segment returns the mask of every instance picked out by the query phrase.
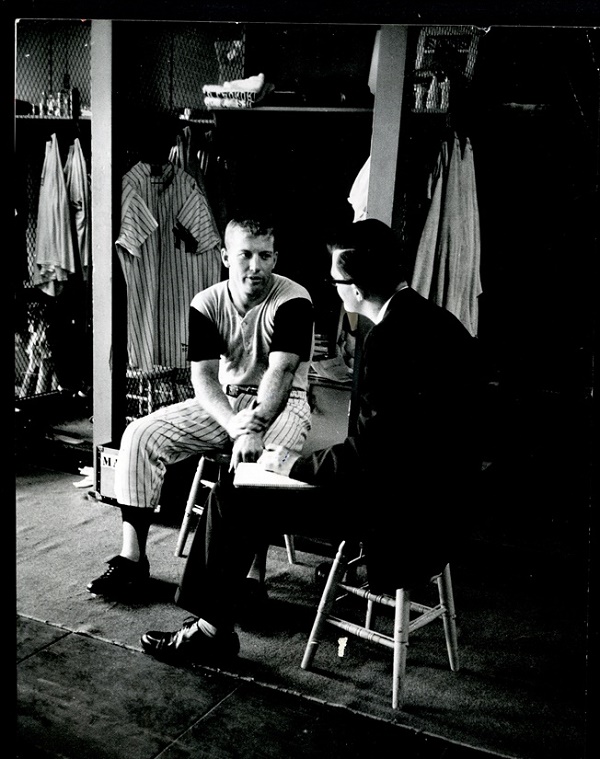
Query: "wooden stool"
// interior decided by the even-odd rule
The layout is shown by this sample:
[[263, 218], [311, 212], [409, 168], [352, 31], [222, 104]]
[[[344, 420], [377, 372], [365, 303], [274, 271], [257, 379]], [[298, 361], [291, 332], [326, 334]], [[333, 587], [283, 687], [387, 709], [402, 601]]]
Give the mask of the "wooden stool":
[[[358, 564], [364, 564], [366, 558], [361, 551], [358, 557], [349, 561], [344, 554], [345, 542], [342, 542], [328, 576], [301, 664], [302, 669], [310, 669], [326, 623], [369, 641], [393, 649], [392, 709], [402, 709], [404, 704], [404, 686], [409, 638], [410, 634], [438, 618], [442, 618], [449, 662], [452, 672], [459, 669], [456, 617], [449, 564], [430, 581], [437, 583], [439, 602], [436, 606], [427, 606], [411, 600], [411, 589], [397, 588], [394, 596], [383, 594], [376, 595], [370, 592], [366, 583], [359, 587], [348, 584], [344, 579]], [[366, 621], [361, 625], [335, 616], [332, 612], [335, 603], [349, 593], [367, 599]], [[392, 636], [378, 632], [372, 628], [374, 603], [394, 608], [394, 631]], [[413, 619], [409, 619], [412, 611]]]
[[[202, 514], [204, 509], [204, 499], [199, 503], [202, 487], [210, 488], [218, 481], [224, 468], [229, 468], [231, 457], [229, 453], [217, 450], [207, 452], [201, 456], [197, 467], [192, 485], [189, 493], [176, 547], [175, 556], [182, 557], [186, 542], [190, 532], [193, 518]], [[284, 535], [285, 544], [289, 563], [295, 564], [295, 548], [293, 535]], [[261, 560], [266, 564], [266, 554]], [[265, 566], [260, 569], [263, 575]]]
[[207, 452], [200, 457], [188, 496], [174, 556], [182, 557], [186, 542], [190, 532], [194, 516], [201, 516], [204, 509], [204, 499], [199, 499], [203, 487], [210, 488], [220, 479], [222, 467], [229, 466], [230, 454], [217, 450]]

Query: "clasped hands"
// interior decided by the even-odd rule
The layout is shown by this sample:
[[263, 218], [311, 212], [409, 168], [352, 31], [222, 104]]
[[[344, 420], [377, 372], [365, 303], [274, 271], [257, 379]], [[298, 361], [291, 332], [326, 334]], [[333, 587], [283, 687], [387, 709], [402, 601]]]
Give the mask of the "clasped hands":
[[234, 441], [230, 466], [230, 470], [235, 469], [240, 462], [256, 462], [263, 450], [263, 441], [266, 428], [264, 421], [257, 417], [256, 409], [246, 408], [236, 413], [229, 422], [227, 432]]
[[239, 411], [232, 416], [227, 426], [227, 431], [230, 437], [235, 441], [241, 436], [249, 434], [264, 434], [267, 427], [265, 421], [258, 416], [256, 408], [249, 407]]
[[266, 470], [275, 472], [287, 476], [299, 455], [282, 446], [271, 445], [265, 448], [264, 444], [265, 422], [258, 417], [255, 409], [247, 408], [238, 412], [231, 420], [228, 426], [228, 433], [234, 440], [230, 469], [235, 469], [239, 462], [259, 462]]

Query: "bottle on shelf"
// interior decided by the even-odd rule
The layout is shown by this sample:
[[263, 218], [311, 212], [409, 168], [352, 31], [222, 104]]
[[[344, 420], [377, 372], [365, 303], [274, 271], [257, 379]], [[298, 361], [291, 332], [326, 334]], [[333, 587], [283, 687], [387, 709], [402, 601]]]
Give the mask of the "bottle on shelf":
[[71, 89], [71, 114], [70, 114], [73, 119], [79, 119], [81, 114], [81, 105], [79, 89], [75, 87]]
[[439, 108], [438, 93], [438, 81], [437, 76], [434, 75], [431, 80], [426, 99], [426, 110], [430, 111], [434, 111]]
[[439, 83], [440, 97], [440, 101], [439, 105], [440, 109], [445, 112], [448, 111], [449, 105], [450, 81], [447, 76], [444, 80]]
[[72, 98], [72, 94], [70, 82], [70, 76], [68, 72], [65, 72], [63, 79], [63, 86], [58, 95], [58, 116], [65, 118], [72, 116], [72, 106], [71, 102]]
[[415, 94], [414, 110], [419, 111], [417, 112], [424, 110], [425, 106], [425, 100], [427, 92], [427, 89], [425, 85], [421, 83], [414, 84], [414, 96]]
[[49, 92], [47, 96], [46, 103], [46, 115], [51, 116], [56, 116], [56, 99], [53, 93]]

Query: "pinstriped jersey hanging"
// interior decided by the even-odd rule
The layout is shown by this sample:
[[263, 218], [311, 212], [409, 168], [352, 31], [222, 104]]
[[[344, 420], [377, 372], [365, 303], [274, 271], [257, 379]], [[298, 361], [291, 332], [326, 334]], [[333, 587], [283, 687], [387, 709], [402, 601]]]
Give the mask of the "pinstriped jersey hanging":
[[127, 286], [128, 363], [132, 367], [147, 371], [157, 365], [178, 368], [186, 368], [187, 323], [190, 303], [196, 293], [219, 281], [221, 276], [220, 246], [221, 240], [205, 197], [194, 178], [169, 162], [154, 171], [150, 164], [139, 162], [124, 176], [122, 181], [121, 226], [116, 245]]

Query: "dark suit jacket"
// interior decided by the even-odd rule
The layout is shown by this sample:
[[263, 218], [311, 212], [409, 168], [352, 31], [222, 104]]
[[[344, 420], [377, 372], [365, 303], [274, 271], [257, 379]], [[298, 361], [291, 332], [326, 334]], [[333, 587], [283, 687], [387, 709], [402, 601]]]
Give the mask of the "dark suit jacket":
[[[382, 321], [371, 328], [365, 340], [359, 384], [360, 405], [355, 433], [339, 444], [304, 457], [295, 463], [289, 476], [330, 488], [348, 500], [349, 523], [359, 521], [370, 544], [369, 557], [394, 555], [394, 565], [411, 575], [427, 573], [433, 559], [436, 571], [446, 563], [472, 507], [471, 488], [479, 468], [477, 419], [482, 377], [477, 342], [454, 316], [409, 288], [394, 294]], [[403, 558], [396, 557], [399, 534], [404, 540]]]

